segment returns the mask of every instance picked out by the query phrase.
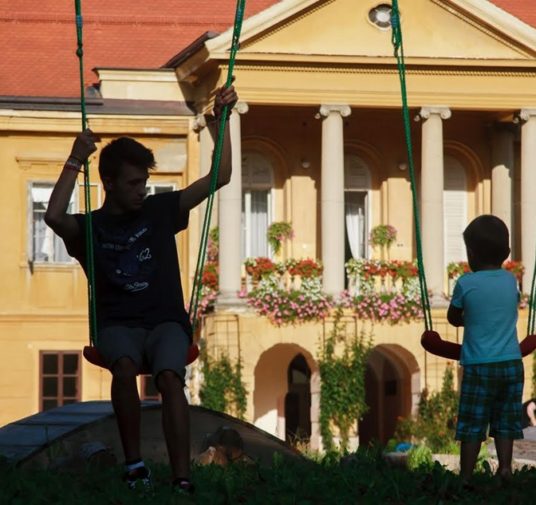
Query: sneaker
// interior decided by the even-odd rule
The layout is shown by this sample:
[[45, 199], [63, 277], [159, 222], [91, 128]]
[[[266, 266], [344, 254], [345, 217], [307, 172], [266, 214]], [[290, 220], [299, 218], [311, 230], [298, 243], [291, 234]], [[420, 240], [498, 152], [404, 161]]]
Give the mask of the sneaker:
[[147, 467], [143, 466], [135, 469], [129, 472], [125, 473], [124, 478], [130, 490], [139, 490], [145, 492], [149, 492], [152, 490], [151, 471]]
[[184, 478], [178, 478], [173, 481], [172, 485], [175, 492], [182, 495], [192, 495], [195, 491], [195, 487], [192, 482], [188, 479]]

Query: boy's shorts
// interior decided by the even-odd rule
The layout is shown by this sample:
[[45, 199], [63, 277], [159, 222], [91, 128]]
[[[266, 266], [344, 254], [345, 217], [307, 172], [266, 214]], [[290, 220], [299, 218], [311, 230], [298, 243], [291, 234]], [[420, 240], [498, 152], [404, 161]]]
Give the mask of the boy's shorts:
[[151, 329], [147, 329], [138, 327], [112, 326], [104, 328], [100, 331], [96, 345], [104, 360], [107, 368], [111, 370], [115, 362], [122, 357], [128, 357], [140, 368], [144, 365], [148, 366], [154, 378], [163, 370], [172, 370], [179, 376], [184, 383], [186, 360], [190, 341], [188, 336], [180, 324], [176, 322], [164, 322]]
[[456, 436], [457, 441], [482, 441], [486, 439], [488, 426], [490, 426], [489, 436], [507, 439], [522, 439], [522, 395], [524, 380], [524, 369], [521, 359], [494, 363], [468, 365], [464, 367], [463, 372]]

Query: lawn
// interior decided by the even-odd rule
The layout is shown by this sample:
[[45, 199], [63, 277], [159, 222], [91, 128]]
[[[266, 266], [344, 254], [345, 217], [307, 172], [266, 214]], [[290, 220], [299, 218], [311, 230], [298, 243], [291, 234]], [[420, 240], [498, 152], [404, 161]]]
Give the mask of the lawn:
[[276, 457], [271, 467], [243, 466], [236, 465], [225, 468], [214, 466], [194, 467], [193, 479], [197, 489], [194, 498], [174, 496], [168, 484], [169, 470], [165, 465], [151, 465], [154, 474], [155, 488], [153, 495], [139, 495], [126, 489], [120, 479], [121, 467], [103, 469], [88, 468], [81, 473], [57, 472], [33, 469], [18, 469], [4, 462], [0, 464], [0, 505], [7, 505], [120, 505], [151, 504], [179, 505], [184, 504], [223, 505], [250, 504], [261, 505], [410, 504], [501, 504], [510, 505], [530, 503], [536, 501], [536, 470], [524, 469], [516, 473], [511, 483], [503, 484], [485, 470], [474, 477], [475, 490], [467, 491], [461, 487], [458, 477], [438, 464], [420, 467], [415, 471], [390, 466], [382, 459], [379, 450], [360, 450], [346, 459], [328, 455], [320, 460], [286, 461]]

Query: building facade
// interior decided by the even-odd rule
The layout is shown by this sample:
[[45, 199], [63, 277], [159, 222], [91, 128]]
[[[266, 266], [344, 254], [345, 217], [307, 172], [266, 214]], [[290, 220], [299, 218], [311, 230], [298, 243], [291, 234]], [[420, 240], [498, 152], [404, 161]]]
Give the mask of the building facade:
[[[403, 132], [399, 78], [393, 52], [387, 2], [345, 0], [283, 0], [246, 19], [235, 74], [240, 99], [231, 118], [233, 181], [219, 192], [214, 218], [219, 228], [219, 294], [215, 309], [205, 320], [202, 333], [212, 352], [240, 356], [248, 394], [247, 419], [281, 438], [288, 436], [288, 425], [306, 425], [312, 447], [320, 447], [318, 349], [331, 321], [277, 327], [253, 311], [237, 294], [244, 288], [244, 260], [249, 257], [274, 257], [265, 236], [271, 222], [291, 221], [295, 236], [284, 244], [278, 260], [313, 258], [323, 261], [323, 292], [337, 296], [348, 287], [344, 264], [351, 258], [371, 259], [381, 254], [368, 243], [369, 232], [377, 224], [390, 224], [399, 231], [389, 258], [410, 261], [416, 256], [407, 152]], [[473, 217], [494, 212], [510, 226], [513, 259], [524, 262], [523, 291], [531, 284], [536, 243], [536, 171], [536, 17], [523, 21], [486, 0], [414, 0], [401, 4], [414, 157], [417, 171], [424, 259], [436, 327], [448, 339], [462, 339], [446, 322], [447, 263], [465, 260], [461, 231]], [[5, 284], [1, 301], [0, 332], [4, 378], [0, 384], [0, 425], [60, 402], [109, 398], [109, 376], [81, 361], [80, 350], [88, 335], [83, 271], [68, 259], [57, 239], [43, 226], [42, 217], [50, 190], [80, 124], [75, 103], [33, 103], [11, 97], [2, 100], [0, 114], [1, 152], [6, 198], [0, 222], [5, 240], [0, 267]], [[89, 125], [106, 140], [125, 133], [136, 137], [155, 150], [159, 168], [150, 178], [150, 192], [181, 188], [209, 170], [213, 144], [202, 115], [210, 109], [213, 91], [225, 81], [232, 31], [201, 36], [160, 69], [98, 68], [99, 94], [91, 103]], [[412, 414], [423, 388], [438, 389], [448, 361], [426, 354], [419, 344], [422, 321], [398, 325], [364, 321], [347, 312], [348, 332], [372, 331], [374, 343], [367, 370], [367, 400], [371, 409], [358, 428], [361, 440], [389, 438], [398, 417]], [[188, 231], [177, 239], [185, 292], [189, 292], [197, 253], [203, 208], [193, 211]], [[95, 207], [101, 202], [102, 189], [96, 176], [92, 187]], [[526, 358], [526, 395], [530, 395], [531, 360]], [[526, 331], [526, 311], [521, 310], [519, 333]], [[83, 209], [82, 200], [75, 194], [72, 210]]]

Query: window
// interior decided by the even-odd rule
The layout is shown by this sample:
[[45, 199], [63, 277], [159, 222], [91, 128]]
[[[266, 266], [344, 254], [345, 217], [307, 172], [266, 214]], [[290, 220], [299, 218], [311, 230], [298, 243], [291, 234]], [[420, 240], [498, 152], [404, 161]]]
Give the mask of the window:
[[[74, 261], [68, 254], [61, 238], [54, 233], [52, 229], [47, 226], [44, 221], [44, 217], [54, 185], [53, 183], [32, 183], [30, 187], [30, 200], [29, 204], [30, 214], [30, 219], [29, 228], [30, 232], [29, 243], [29, 258], [32, 263], [71, 263]], [[75, 208], [74, 192], [66, 212], [73, 213]]]
[[370, 10], [368, 15], [369, 19], [374, 25], [383, 30], [388, 30], [391, 26], [391, 16], [392, 6], [388, 4], [380, 4]]
[[166, 192], [174, 191], [175, 189], [175, 185], [173, 184], [163, 184], [157, 183], [159, 184], [147, 184], [147, 196], [153, 195]]
[[80, 352], [64, 352], [42, 351], [40, 354], [40, 410], [43, 411], [71, 403], [80, 401], [81, 380], [80, 371]]
[[140, 375], [140, 400], [160, 400], [160, 395], [152, 378], [150, 375]]
[[345, 155], [345, 172], [344, 176], [345, 182], [345, 226], [346, 230], [345, 261], [355, 258], [368, 258], [368, 250], [369, 208], [370, 173], [367, 165], [362, 159], [355, 155]]
[[271, 257], [272, 253], [267, 240], [268, 227], [272, 222], [272, 206], [273, 169], [271, 163], [263, 154], [256, 152], [244, 153], [242, 161], [242, 258], [255, 257]]
[[458, 159], [451, 156], [446, 156], [444, 163], [444, 254], [445, 267], [451, 262], [466, 261], [466, 251], [463, 239], [462, 232], [467, 225], [467, 185], [465, 168]]

